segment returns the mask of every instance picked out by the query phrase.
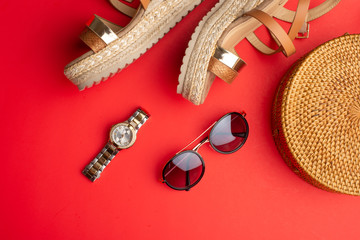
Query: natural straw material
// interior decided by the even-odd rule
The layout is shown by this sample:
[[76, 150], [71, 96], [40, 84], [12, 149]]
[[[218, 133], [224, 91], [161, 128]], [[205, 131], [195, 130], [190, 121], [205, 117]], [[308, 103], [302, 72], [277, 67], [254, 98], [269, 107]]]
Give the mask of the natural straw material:
[[279, 87], [274, 103], [272, 125], [275, 142], [282, 156], [293, 171], [310, 183], [325, 190], [355, 195], [360, 195], [360, 35], [347, 35], [332, 40], [318, 47], [297, 62], [284, 78]]

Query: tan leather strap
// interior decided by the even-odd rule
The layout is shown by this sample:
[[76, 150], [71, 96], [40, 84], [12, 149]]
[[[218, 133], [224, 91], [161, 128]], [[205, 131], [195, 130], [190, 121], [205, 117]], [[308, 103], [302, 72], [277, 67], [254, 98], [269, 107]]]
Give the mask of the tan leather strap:
[[[266, 49], [262, 44], [257, 44], [256, 40], [254, 45], [257, 49], [265, 54], [273, 54], [278, 52], [283, 51], [286, 56], [289, 56], [295, 53], [295, 47], [292, 41], [287, 34], [279, 24], [269, 15], [262, 11], [257, 9], [254, 9], [249, 12], [245, 15], [251, 16], [255, 18], [259, 21], [265, 25], [272, 34], [273, 37], [277, 40], [279, 47], [279, 48], [275, 50], [270, 48], [265, 45]], [[252, 38], [258, 39], [254, 33], [251, 33], [249, 36], [251, 40], [248, 41], [254, 41], [254, 39]], [[260, 41], [259, 39], [260, 43], [263, 43]]]
[[[298, 5], [296, 12], [287, 9], [283, 7], [276, 13], [274, 17], [287, 22], [292, 22], [288, 35], [292, 42], [296, 38], [305, 38], [309, 37], [308, 33], [309, 29], [307, 22], [315, 19], [323, 15], [329, 11], [338, 4], [341, 0], [327, 0], [318, 6], [309, 10], [308, 9], [310, 1], [308, 0], [299, 0]], [[268, 54], [273, 54], [279, 52], [280, 48], [276, 50], [272, 49], [265, 44], [253, 33], [252, 33], [247, 36], [248, 41], [256, 48], [261, 52]], [[272, 35], [278, 44], [279, 46], [279, 41], [277, 41], [278, 36], [276, 34], [272, 34]], [[298, 37], [299, 33], [306, 34], [305, 36], [299, 36]], [[288, 55], [284, 52], [286, 56], [290, 56]]]
[[[296, 12], [294, 16], [292, 24], [288, 33], [288, 36], [291, 42], [297, 37], [299, 32], [302, 28], [305, 22], [310, 2], [310, 0], [299, 0]], [[273, 54], [278, 52], [284, 49], [284, 55], [289, 56], [295, 52], [295, 46], [294, 51], [289, 54], [286, 49], [287, 47], [280, 40], [281, 37], [285, 37], [278, 35], [269, 28], [268, 28], [272, 33], [273, 38], [274, 38], [279, 46], [277, 50], [272, 49], [265, 44], [253, 33], [249, 34], [247, 37], [248, 41], [256, 48], [260, 51], [266, 54]], [[272, 18], [269, 16], [266, 21], [272, 21], [272, 26], [276, 25], [282, 29], [280, 25]], [[257, 19], [261, 22], [267, 27], [270, 22], [265, 22], [257, 17]], [[247, 15], [251, 15], [251, 13]], [[261, 10], [256, 10], [259, 11]], [[260, 13], [255, 13], [258, 14]]]
[[140, 0], [141, 4], [145, 10], [146, 10], [150, 2], [150, 0]]
[[[326, 0], [326, 1], [319, 5], [311, 9], [309, 9], [308, 14], [306, 19], [307, 21], [311, 21], [320, 17], [328, 12], [337, 5], [340, 1], [341, 0]], [[296, 13], [283, 7], [280, 9], [275, 16], [275, 17], [283, 21], [290, 22], [292, 22]]]
[[288, 33], [289, 38], [293, 41], [298, 34], [303, 25], [304, 25], [308, 11], [310, 3], [310, 0], [299, 0], [298, 3], [297, 9], [291, 26]]
[[[137, 9], [129, 6], [123, 3], [118, 0], [109, 0], [112, 5], [113, 6], [119, 11], [124, 14], [132, 18], [133, 17], [134, 17], [137, 11]], [[146, 10], [150, 2], [150, 0], [140, 0], [141, 6]], [[132, 2], [132, 0], [130, 1], [128, 0], [128, 2]]]
[[80, 38], [95, 52], [99, 51], [118, 38], [116, 32], [121, 31], [122, 27], [96, 15], [95, 15], [87, 22], [85, 30], [80, 34]]

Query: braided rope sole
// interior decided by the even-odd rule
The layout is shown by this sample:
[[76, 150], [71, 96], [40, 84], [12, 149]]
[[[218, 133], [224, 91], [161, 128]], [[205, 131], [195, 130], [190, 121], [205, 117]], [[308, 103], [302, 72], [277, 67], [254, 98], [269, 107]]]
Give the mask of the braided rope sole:
[[169, 1], [159, 0], [153, 0], [149, 5], [143, 17], [139, 22], [132, 30], [125, 34], [115, 41], [109, 44], [106, 48], [79, 61], [65, 68], [65, 75], [81, 90], [86, 87], [90, 87], [113, 75], [130, 64], [138, 58], [156, 43], [190, 11], [203, 1], [201, 0], [173, 0]]
[[177, 92], [183, 95], [188, 100], [197, 105], [203, 103], [209, 89], [210, 84], [207, 83], [207, 71], [211, 56], [215, 50], [217, 42], [227, 27], [237, 18], [243, 15], [244, 12], [252, 9], [261, 3], [263, 0], [220, 0], [215, 6], [201, 21], [193, 34], [183, 60], [183, 64], [181, 67], [181, 73], [179, 77], [179, 83]]

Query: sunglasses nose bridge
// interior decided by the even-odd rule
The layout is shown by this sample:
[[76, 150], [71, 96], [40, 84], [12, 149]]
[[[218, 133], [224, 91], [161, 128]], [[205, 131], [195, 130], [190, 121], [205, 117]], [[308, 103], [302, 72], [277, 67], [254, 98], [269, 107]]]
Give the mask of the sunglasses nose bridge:
[[206, 143], [209, 142], [209, 138], [207, 137], [205, 138], [198, 144], [192, 149], [193, 151], [198, 152], [199, 148]]

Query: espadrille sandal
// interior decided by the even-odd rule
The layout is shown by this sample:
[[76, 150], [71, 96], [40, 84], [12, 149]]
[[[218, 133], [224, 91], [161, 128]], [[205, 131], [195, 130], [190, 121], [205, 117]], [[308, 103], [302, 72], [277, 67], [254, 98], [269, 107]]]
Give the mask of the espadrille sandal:
[[[198, 105], [203, 103], [216, 76], [224, 80], [225, 82], [230, 83], [236, 78], [241, 67], [245, 66], [245, 62], [239, 57], [234, 48], [239, 42], [245, 38], [257, 49], [265, 54], [271, 54], [282, 52], [287, 56], [289, 56], [296, 52], [293, 42], [294, 38], [307, 38], [309, 33], [309, 26], [308, 22], [321, 16], [329, 11], [341, 1], [339, 0], [327, 0], [320, 5], [309, 10], [309, 6], [310, 0], [299, 0], [296, 12], [288, 10], [283, 7], [288, 0], [265, 0], [255, 8], [251, 9], [259, 1], [221, 0], [201, 21], [193, 34], [185, 55], [183, 59], [177, 92], [194, 104]], [[279, 47], [276, 49], [272, 49], [267, 46], [257, 38], [254, 31], [263, 24], [264, 24]], [[272, 18], [274, 17], [292, 24], [288, 33]]]
[[[81, 33], [80, 37], [92, 50], [68, 64], [65, 68], [64, 72], [68, 79], [72, 81], [80, 90], [101, 82], [116, 73], [130, 64], [138, 58], [156, 43], [173, 27], [196, 6], [204, 0], [140, 0], [140, 4], [138, 9], [132, 8], [118, 0], [109, 0], [112, 5], [118, 10], [126, 15], [133, 17], [132, 21], [124, 28], [118, 25], [112, 23], [98, 16], [94, 15], [86, 25], [85, 30]], [[131, 3], [134, 0], [124, 0]]]

